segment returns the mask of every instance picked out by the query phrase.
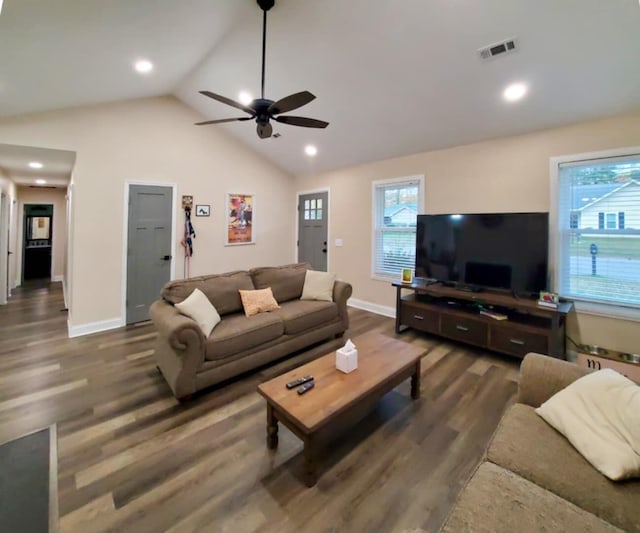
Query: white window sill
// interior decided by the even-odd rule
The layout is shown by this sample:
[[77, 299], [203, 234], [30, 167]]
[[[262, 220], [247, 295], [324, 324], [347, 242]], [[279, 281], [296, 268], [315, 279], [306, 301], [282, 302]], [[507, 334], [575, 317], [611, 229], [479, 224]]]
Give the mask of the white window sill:
[[578, 313], [589, 315], [640, 322], [640, 309], [636, 308], [619, 305], [586, 301], [574, 300], [574, 307]]

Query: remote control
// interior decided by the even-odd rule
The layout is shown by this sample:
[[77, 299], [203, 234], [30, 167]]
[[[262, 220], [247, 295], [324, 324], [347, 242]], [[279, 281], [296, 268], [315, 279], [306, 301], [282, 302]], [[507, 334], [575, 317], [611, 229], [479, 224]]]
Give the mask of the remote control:
[[301, 378], [299, 378], [290, 382], [286, 384], [286, 388], [288, 389], [292, 389], [299, 386], [309, 382], [313, 380], [314, 379], [312, 376], [308, 375]]
[[298, 387], [297, 393], [300, 395], [304, 394], [308, 391], [313, 388], [315, 384], [314, 381], [311, 381], [306, 383], [299, 388]]

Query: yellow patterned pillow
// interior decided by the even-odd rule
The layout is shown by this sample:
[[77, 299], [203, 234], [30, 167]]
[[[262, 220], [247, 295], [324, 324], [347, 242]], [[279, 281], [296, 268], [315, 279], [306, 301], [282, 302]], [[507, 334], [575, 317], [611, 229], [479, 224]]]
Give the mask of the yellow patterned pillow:
[[271, 288], [269, 287], [259, 290], [239, 290], [240, 295], [245, 313], [247, 317], [263, 312], [271, 311], [279, 308], [280, 307], [274, 297]]

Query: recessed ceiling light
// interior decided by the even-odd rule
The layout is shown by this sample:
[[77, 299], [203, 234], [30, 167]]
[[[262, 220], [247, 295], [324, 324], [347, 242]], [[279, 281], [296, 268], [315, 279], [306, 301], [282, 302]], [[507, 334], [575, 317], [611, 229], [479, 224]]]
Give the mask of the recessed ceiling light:
[[43, 185], [47, 183], [46, 180], [42, 179], [37, 179], [35, 180], [36, 184], [41, 185]]
[[43, 168], [43, 164], [41, 162], [33, 161], [31, 162], [29, 162], [28, 165], [29, 167], [35, 169], [39, 169]]
[[304, 150], [307, 155], [312, 157], [316, 155], [317, 153], [317, 148], [313, 145], [307, 145]]
[[238, 96], [238, 100], [243, 104], [246, 105], [250, 104], [253, 100], [253, 98], [249, 92], [245, 91], [241, 91]]
[[527, 86], [522, 83], [513, 83], [505, 88], [503, 92], [503, 98], [506, 100], [511, 102], [519, 100], [524, 97], [527, 92]]
[[137, 61], [134, 66], [137, 72], [142, 73], [148, 73], [152, 71], [153, 69], [153, 65], [150, 60], [143, 59]]

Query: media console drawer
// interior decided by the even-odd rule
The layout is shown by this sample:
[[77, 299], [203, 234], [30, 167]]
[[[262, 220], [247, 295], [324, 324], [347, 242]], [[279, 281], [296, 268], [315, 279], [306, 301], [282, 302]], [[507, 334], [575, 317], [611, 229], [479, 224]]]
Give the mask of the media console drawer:
[[402, 324], [421, 331], [438, 334], [439, 332], [439, 312], [417, 305], [403, 304], [400, 310], [400, 319]]
[[545, 354], [549, 353], [549, 338], [547, 335], [534, 333], [529, 331], [524, 331], [516, 326], [492, 324], [490, 337], [489, 348], [501, 352], [523, 357], [530, 352], [536, 352]]
[[441, 317], [441, 328], [440, 333], [448, 337], [480, 346], [486, 346], [488, 341], [488, 324], [482, 321], [457, 315], [451, 315], [443, 313]]

